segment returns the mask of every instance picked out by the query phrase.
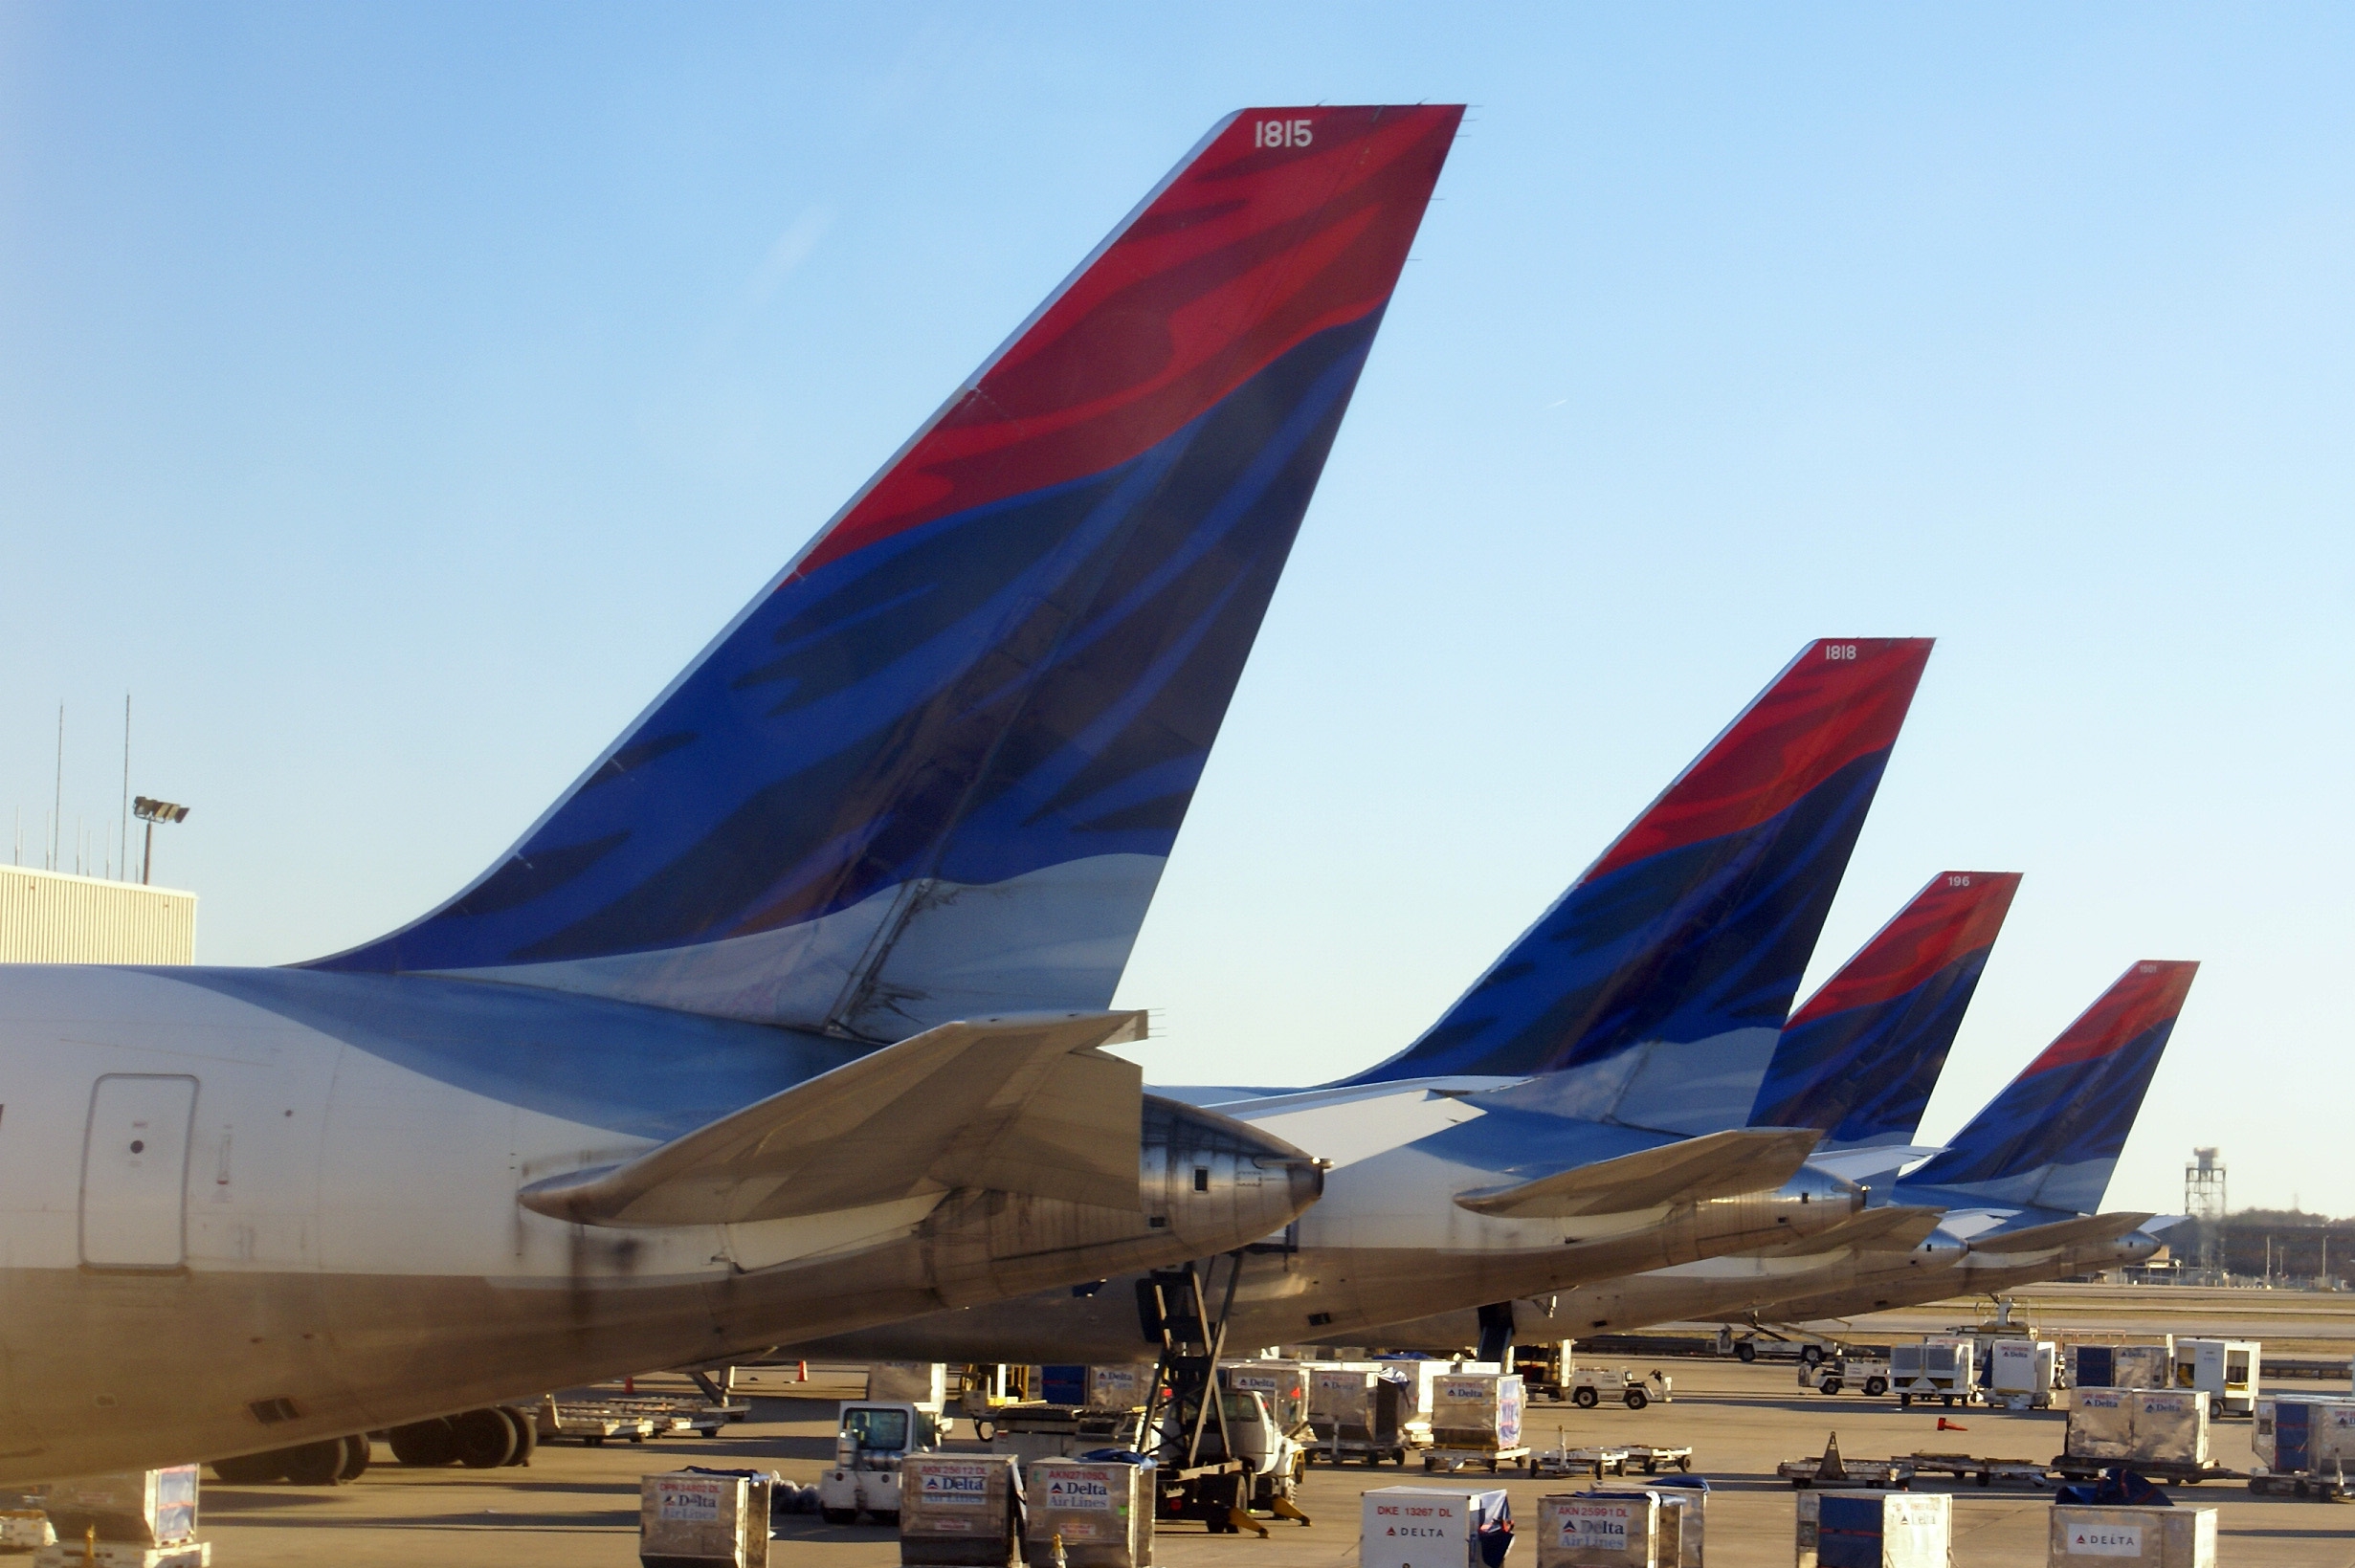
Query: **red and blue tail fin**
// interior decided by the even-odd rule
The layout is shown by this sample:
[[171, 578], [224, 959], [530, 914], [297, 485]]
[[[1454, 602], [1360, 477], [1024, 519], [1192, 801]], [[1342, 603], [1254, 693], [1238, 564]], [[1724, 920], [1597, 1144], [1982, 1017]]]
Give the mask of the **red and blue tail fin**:
[[1749, 1116], [1751, 1126], [1813, 1127], [1826, 1135], [1818, 1151], [1911, 1143], [2020, 881], [2019, 872], [1942, 872], [1800, 1008], [1786, 1025]]
[[2196, 974], [2196, 961], [2139, 961], [1981, 1112], [1941, 1154], [1905, 1177], [1900, 1190], [1913, 1195], [1931, 1188], [1958, 1202], [1998, 1203], [2086, 1213], [2097, 1211]]
[[1811, 642], [1437, 1023], [1403, 1052], [1351, 1082], [1454, 1074], [1555, 1076], [1536, 1093], [1553, 1109], [1673, 1132], [1700, 1133], [1743, 1125], [1929, 655], [1929, 639], [1834, 639]]
[[974, 1013], [1107, 1006], [1456, 130], [1459, 106], [1246, 110], [1214, 129], [495, 867], [429, 917], [318, 965], [342, 970], [439, 972], [567, 989], [884, 1041]]

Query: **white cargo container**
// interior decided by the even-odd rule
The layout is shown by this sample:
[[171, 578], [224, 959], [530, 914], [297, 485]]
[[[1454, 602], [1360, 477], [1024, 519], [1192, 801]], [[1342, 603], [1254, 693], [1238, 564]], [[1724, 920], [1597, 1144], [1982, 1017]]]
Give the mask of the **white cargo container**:
[[2050, 1405], [2056, 1376], [2057, 1350], [2054, 1342], [2013, 1338], [1998, 1338], [1991, 1342], [1987, 1384], [1990, 1394], [2016, 1407], [2043, 1408]]
[[1455, 1361], [1419, 1358], [1382, 1359], [1374, 1364], [1404, 1380], [1408, 1400], [1402, 1424], [1410, 1445], [1428, 1445], [1431, 1441], [1433, 1385], [1438, 1378], [1452, 1374], [1472, 1373], [1498, 1373], [1503, 1370], [1499, 1363], [1462, 1360]]
[[900, 1463], [899, 1521], [901, 1563], [928, 1568], [1006, 1568], [1014, 1561], [1023, 1491], [1014, 1460], [1001, 1455], [911, 1454]]
[[2055, 1505], [2051, 1512], [2048, 1568], [2092, 1568], [2093, 1564], [2141, 1565], [2144, 1568], [2216, 1568], [2216, 1510], [2211, 1507], [2144, 1508]]
[[1795, 1568], [1950, 1568], [1951, 1499], [1947, 1494], [1866, 1491], [1804, 1491], [1796, 1493]]
[[109, 1472], [51, 1482], [46, 1490], [45, 1512], [63, 1547], [78, 1557], [88, 1533], [95, 1528], [98, 1541], [145, 1548], [181, 1548], [194, 1542], [198, 1532], [199, 1468], [192, 1465], [161, 1469]]
[[14, 867], [0, 867], [0, 962], [72, 963], [191, 964], [197, 895], [187, 891]]
[[1545, 1496], [1540, 1502], [1537, 1568], [1699, 1568], [1702, 1561], [1702, 1511], [1705, 1494], [1696, 1489], [1625, 1489]]
[[1068, 1568], [1149, 1568], [1152, 1558], [1155, 1498], [1151, 1470], [1136, 1465], [1062, 1459], [1033, 1461], [1025, 1471], [1025, 1558], [1042, 1566], [1052, 1560], [1055, 1542], [1059, 1539]]
[[1433, 1447], [1492, 1456], [1517, 1451], [1522, 1447], [1523, 1381], [1518, 1374], [1489, 1373], [1450, 1373], [1433, 1380], [1429, 1416]]
[[1890, 1368], [1891, 1386], [1902, 1408], [1916, 1400], [1938, 1400], [1948, 1405], [1971, 1401], [1975, 1383], [1975, 1344], [1968, 1336], [1940, 1336], [1926, 1337], [1917, 1343], [1898, 1343], [1891, 1346]]
[[1482, 1568], [1481, 1540], [1483, 1534], [1511, 1527], [1508, 1495], [1500, 1489], [1479, 1491], [1420, 1487], [1394, 1487], [1370, 1490], [1362, 1494], [1360, 1568]]
[[642, 1476], [640, 1558], [643, 1568], [766, 1568], [771, 1491], [766, 1482], [743, 1477], [680, 1472]]
[[2261, 1367], [2261, 1342], [2209, 1338], [2179, 1338], [2174, 1343], [2172, 1385], [2179, 1389], [2192, 1389], [2208, 1393], [2211, 1417], [2253, 1415]]
[[2342, 1466], [2355, 1472], [2355, 1399], [2344, 1395], [2284, 1394], [2260, 1396], [2255, 1402], [2252, 1446], [2257, 1463], [2272, 1471], [2335, 1474]]

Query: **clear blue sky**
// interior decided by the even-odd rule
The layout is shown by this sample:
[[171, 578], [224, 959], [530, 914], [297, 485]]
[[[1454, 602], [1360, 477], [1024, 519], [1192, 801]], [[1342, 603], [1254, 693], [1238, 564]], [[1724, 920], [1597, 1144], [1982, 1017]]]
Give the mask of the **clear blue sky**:
[[1464, 99], [1475, 104], [1131, 967], [1122, 1001], [1163, 1010], [1147, 1067], [1164, 1081], [1315, 1081], [1387, 1054], [1416, 1033], [1810, 635], [1933, 634], [1943, 639], [1818, 955], [1820, 979], [1935, 870], [2020, 869], [2028, 877], [1925, 1130], [1949, 1132], [2134, 958], [2207, 962], [2110, 1201], [2171, 1210], [2192, 1143], [2223, 1144], [2236, 1199], [2355, 1212], [2343, 1132], [2355, 1091], [2349, 1034], [2349, 508], [2355, 497], [2355, 20], [2331, 8], [1764, 8], [59, 6], [0, 5], [0, 828], [48, 810], [56, 704], [67, 704], [66, 818], [112, 840], [123, 690], [138, 700], [133, 788], [195, 806], [158, 854], [163, 879], [201, 891], [200, 959], [263, 964], [331, 951], [415, 915], [480, 871], [1219, 114], [1249, 103]]

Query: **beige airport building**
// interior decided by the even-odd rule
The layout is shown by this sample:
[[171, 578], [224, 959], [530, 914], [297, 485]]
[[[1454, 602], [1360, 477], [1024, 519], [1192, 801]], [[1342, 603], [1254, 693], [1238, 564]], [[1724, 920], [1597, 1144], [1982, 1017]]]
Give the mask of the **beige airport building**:
[[191, 964], [197, 896], [192, 892], [16, 867], [0, 868], [0, 962], [62, 963]]

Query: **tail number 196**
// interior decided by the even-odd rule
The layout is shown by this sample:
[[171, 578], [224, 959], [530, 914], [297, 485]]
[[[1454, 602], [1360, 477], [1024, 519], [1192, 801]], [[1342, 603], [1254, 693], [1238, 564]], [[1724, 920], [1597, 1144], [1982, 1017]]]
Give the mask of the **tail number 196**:
[[1303, 120], [1255, 121], [1255, 148], [1303, 148], [1311, 145], [1313, 137], [1311, 121]]

